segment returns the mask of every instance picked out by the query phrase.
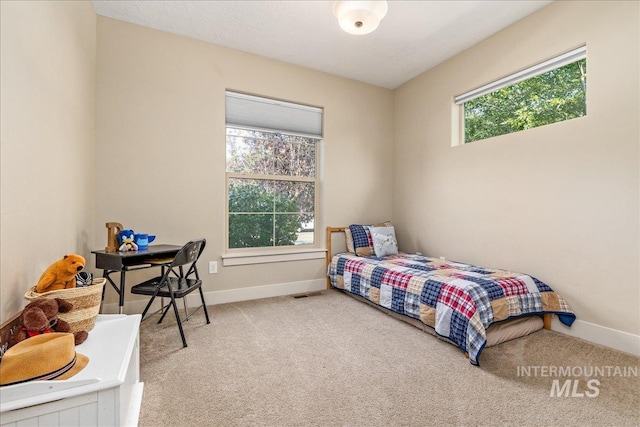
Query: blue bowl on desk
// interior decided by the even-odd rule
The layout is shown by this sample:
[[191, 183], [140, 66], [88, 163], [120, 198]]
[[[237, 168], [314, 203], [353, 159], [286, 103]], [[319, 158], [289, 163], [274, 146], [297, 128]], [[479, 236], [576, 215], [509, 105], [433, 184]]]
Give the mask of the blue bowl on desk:
[[146, 250], [148, 247], [149, 243], [153, 242], [154, 241], [156, 236], [143, 233], [138, 233], [140, 234], [135, 234], [134, 239], [135, 242], [138, 247], [138, 250]]

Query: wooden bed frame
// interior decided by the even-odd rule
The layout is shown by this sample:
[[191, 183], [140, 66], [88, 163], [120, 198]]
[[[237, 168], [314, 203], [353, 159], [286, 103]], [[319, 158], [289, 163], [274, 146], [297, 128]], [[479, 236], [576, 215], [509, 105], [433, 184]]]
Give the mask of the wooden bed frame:
[[[347, 227], [332, 227], [328, 226], [326, 229], [326, 244], [327, 248], [326, 257], [326, 267], [328, 268], [330, 263], [333, 256], [332, 247], [332, 237], [333, 233], [337, 233], [341, 232], [344, 233]], [[552, 313], [542, 313], [543, 321], [543, 328], [547, 330], [551, 330]], [[327, 275], [327, 289], [331, 289], [331, 282], [329, 277]]]

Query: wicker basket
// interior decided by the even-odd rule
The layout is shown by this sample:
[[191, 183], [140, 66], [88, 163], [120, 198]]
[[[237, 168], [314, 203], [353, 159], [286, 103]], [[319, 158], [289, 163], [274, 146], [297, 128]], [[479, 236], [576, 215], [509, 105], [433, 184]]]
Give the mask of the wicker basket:
[[40, 299], [46, 299], [61, 298], [73, 304], [73, 308], [70, 312], [57, 314], [59, 318], [68, 322], [71, 326], [71, 332], [86, 331], [90, 331], [94, 327], [97, 316], [99, 312], [102, 298], [102, 291], [106, 282], [106, 278], [95, 278], [89, 286], [58, 290], [41, 293], [37, 293], [35, 286], [29, 289], [24, 297], [31, 302]]

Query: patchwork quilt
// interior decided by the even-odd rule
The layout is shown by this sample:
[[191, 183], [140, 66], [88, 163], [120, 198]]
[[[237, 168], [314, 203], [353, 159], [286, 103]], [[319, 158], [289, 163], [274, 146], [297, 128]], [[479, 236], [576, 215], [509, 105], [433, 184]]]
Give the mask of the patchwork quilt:
[[334, 256], [328, 268], [328, 273], [332, 286], [359, 295], [372, 302], [400, 314], [414, 318], [433, 328], [437, 334], [450, 340], [469, 355], [470, 362], [477, 366], [480, 354], [486, 344], [486, 330], [492, 323], [511, 318], [534, 314], [555, 313], [563, 324], [571, 326], [576, 317], [566, 302], [547, 285], [534, 277], [524, 274], [435, 259], [413, 254], [402, 254], [383, 257], [362, 257], [345, 253]]

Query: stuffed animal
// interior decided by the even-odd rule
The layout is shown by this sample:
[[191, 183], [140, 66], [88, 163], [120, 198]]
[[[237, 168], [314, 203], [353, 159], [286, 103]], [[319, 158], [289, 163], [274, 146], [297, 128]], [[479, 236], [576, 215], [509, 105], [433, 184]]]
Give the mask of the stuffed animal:
[[85, 287], [91, 285], [92, 285], [93, 280], [93, 276], [92, 274], [88, 272], [83, 271], [76, 274], [76, 287]]
[[138, 246], [135, 242], [135, 234], [133, 230], [122, 230], [118, 235], [118, 241], [119, 245], [118, 251], [138, 251]]
[[76, 285], [76, 274], [84, 269], [85, 263], [84, 257], [74, 254], [69, 254], [49, 266], [41, 276], [36, 286], [36, 292], [40, 293], [55, 290], [74, 288]]
[[[60, 298], [48, 299], [42, 299], [33, 301], [26, 306], [21, 313], [19, 323], [9, 341], [9, 348], [19, 342], [36, 335], [53, 332], [71, 332], [71, 326], [65, 320], [58, 318], [58, 314], [69, 312], [73, 308], [73, 304]], [[74, 339], [76, 346], [82, 343], [88, 338], [88, 332], [84, 331], [79, 331], [74, 333]]]

